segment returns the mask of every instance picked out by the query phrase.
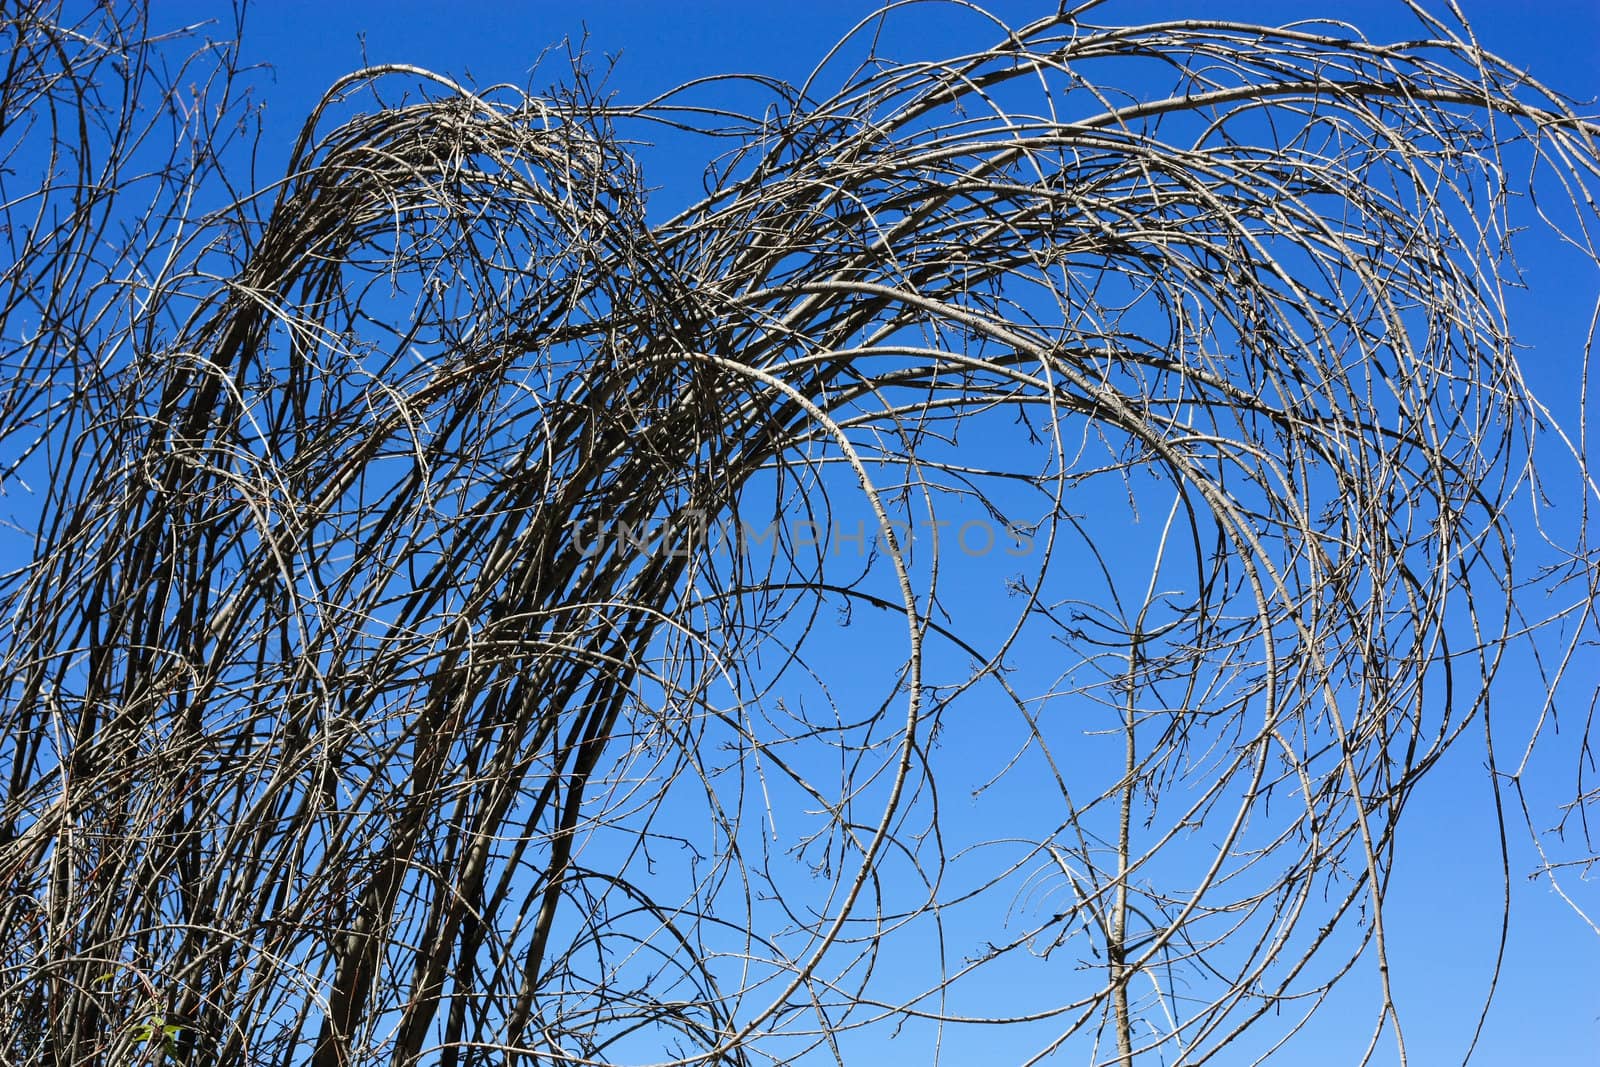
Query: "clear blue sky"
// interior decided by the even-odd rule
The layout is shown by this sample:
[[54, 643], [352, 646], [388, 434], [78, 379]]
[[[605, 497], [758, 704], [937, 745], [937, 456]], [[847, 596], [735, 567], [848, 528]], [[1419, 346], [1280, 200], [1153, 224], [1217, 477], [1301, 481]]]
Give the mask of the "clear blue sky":
[[[268, 102], [263, 173], [273, 175], [303, 116], [333, 78], [366, 61], [415, 63], [479, 85], [528, 82], [530, 65], [545, 47], [587, 32], [591, 54], [619, 56], [609, 84], [621, 101], [639, 101], [696, 75], [740, 71], [800, 80], [867, 5], [834, 3], [464, 3], [268, 0], [251, 11], [246, 25], [246, 59], [275, 65], [262, 89]], [[1490, 802], [1474, 749], [1467, 745], [1421, 792], [1409, 813], [1389, 916], [1397, 987], [1414, 1065], [1459, 1062], [1495, 944], [1499, 909], [1499, 852], [1486, 830]], [[1572, 1065], [1600, 1064], [1600, 942], [1542, 886], [1522, 879], [1533, 861], [1521, 848], [1513, 859], [1515, 909], [1508, 963], [1476, 1063]], [[1463, 0], [1463, 8], [1486, 46], [1529, 68], [1547, 83], [1588, 99], [1600, 94], [1600, 5], [1583, 2], [1521, 3]], [[1537, 237], [1525, 247], [1531, 292], [1517, 308], [1532, 381], [1557, 406], [1571, 401], [1579, 344], [1597, 292], [1597, 276]], [[1359, 975], [1293, 1049], [1275, 1063], [1346, 1065], [1364, 1043], [1372, 1013], [1369, 979]], [[1387, 27], [1407, 25], [1399, 4], [1276, 2], [1207, 4], [1206, 12], [1272, 22], [1332, 13], [1384, 37]], [[647, 181], [660, 186], [651, 207], [662, 215], [697, 198], [704, 160], [664, 150], [646, 155]], [[971, 47], [959, 34], [973, 22], [930, 7], [923, 38], [906, 44], [929, 55]], [[1013, 1063], [1015, 1056], [1005, 1034], [986, 1030], [973, 1045], [952, 1044], [947, 1063]], [[1148, 2], [1107, 5], [1098, 18], [1130, 22], [1196, 14], [1196, 5]], [[1008, 1], [987, 6], [1007, 20], [1023, 23], [1043, 12], [1043, 5]], [[207, 4], [157, 4], [158, 17], [176, 21]], [[559, 76], [563, 60], [557, 52], [536, 80], [541, 84]], [[890, 1063], [893, 1048], [873, 1057]]]

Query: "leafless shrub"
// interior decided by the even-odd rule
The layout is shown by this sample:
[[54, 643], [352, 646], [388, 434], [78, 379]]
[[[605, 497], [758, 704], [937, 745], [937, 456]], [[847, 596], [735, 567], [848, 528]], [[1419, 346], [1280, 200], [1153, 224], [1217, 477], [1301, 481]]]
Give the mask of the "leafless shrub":
[[[1521, 594], [1533, 577], [1566, 593], [1552, 675], [1589, 628], [1595, 565], [1583, 528], [1560, 539], [1562, 569], [1524, 576], [1511, 550], [1539, 469], [1585, 495], [1584, 441], [1564, 451], [1520, 376], [1502, 300], [1518, 176], [1532, 164], [1586, 250], [1598, 131], [1558, 96], [1421, 14], [1427, 42], [1389, 47], [1328, 22], [1285, 29], [1218, 23], [1096, 28], [1088, 10], [993, 34], [995, 46], [932, 65], [870, 59], [744, 116], [697, 106], [693, 88], [637, 108], [595, 99], [580, 69], [559, 91], [473, 90], [414, 68], [365, 69], [332, 87], [279, 182], [238, 181], [253, 118], [229, 49], [155, 37], [140, 9], [70, 12], [6, 4], [5, 128], [4, 464], [33, 485], [30, 558], [4, 578], [1, 1041], [15, 1064], [750, 1063], [844, 1057], [859, 1031], [1008, 1018], [1039, 1053], [1198, 1064], [1232, 1041], [1256, 1057], [1289, 1038], [1347, 974], [1373, 976], [1383, 991], [1370, 1045], [1404, 1041], [1388, 990], [1383, 903], [1399, 814], [1414, 783], [1484, 715], [1506, 649], [1547, 634]], [[652, 226], [628, 141], [666, 122], [728, 149], [701, 204]]]

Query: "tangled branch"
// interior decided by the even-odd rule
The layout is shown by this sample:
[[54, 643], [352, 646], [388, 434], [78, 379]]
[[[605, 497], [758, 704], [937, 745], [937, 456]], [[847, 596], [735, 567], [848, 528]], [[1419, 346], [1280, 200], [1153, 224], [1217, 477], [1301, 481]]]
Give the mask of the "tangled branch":
[[[12, 3], [6, 10], [5, 166], [40, 183], [1, 191], [15, 264], [4, 276], [2, 462], [35, 490], [27, 560], [3, 580], [0, 1042], [16, 1064], [727, 1063], [836, 1059], [879, 1026], [942, 1041], [964, 1021], [1011, 1022], [1044, 1056], [1201, 1063], [1229, 1044], [1263, 1057], [1294, 1034], [1346, 975], [1372, 974], [1382, 995], [1367, 1053], [1405, 1040], [1388, 983], [1383, 904], [1401, 811], [1418, 780], [1488, 712], [1503, 658], [1561, 624], [1566, 658], [1592, 628], [1596, 565], [1583, 528], [1552, 541], [1556, 570], [1518, 569], [1512, 539], [1555, 455], [1591, 493], [1581, 441], [1564, 457], [1519, 370], [1504, 301], [1519, 167], [1561, 190], [1567, 234], [1588, 252], [1599, 126], [1447, 26], [1419, 13], [1428, 40], [1378, 45], [1337, 24], [1095, 26], [1089, 9], [991, 33], [995, 46], [937, 63], [893, 64], [864, 45], [875, 15], [804, 88], [751, 82], [751, 115], [700, 104], [693, 85], [636, 108], [598, 99], [582, 69], [548, 93], [471, 89], [413, 67], [367, 68], [330, 89], [275, 184], [235, 183], [253, 120], [231, 50], [208, 46], [162, 77], [175, 48], [137, 9], [72, 17]], [[653, 223], [633, 140], [665, 128], [723, 147], [703, 201]], [[1532, 581], [1564, 591], [1554, 618], [1525, 616]], [[1026, 981], [1029, 993], [997, 1005], [985, 990]]]

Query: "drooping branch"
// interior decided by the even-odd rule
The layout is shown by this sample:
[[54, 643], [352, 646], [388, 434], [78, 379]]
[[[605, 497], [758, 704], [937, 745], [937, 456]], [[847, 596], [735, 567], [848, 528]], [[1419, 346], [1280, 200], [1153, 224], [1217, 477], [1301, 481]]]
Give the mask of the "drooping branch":
[[[238, 179], [239, 81], [229, 50], [200, 49], [207, 90], [154, 74], [174, 49], [138, 10], [88, 19], [6, 8], [5, 152], [39, 187], [4, 194], [18, 264], [5, 277], [3, 463], [41, 485], [27, 563], [5, 577], [2, 1041], [16, 1063], [375, 1063], [779, 1062], [848, 1054], [860, 1031], [1007, 1020], [1040, 1057], [1076, 1042], [1094, 1062], [1183, 1061], [1289, 1040], [1341, 979], [1371, 974], [1381, 994], [1368, 1052], [1403, 1035], [1387, 972], [1384, 900], [1401, 812], [1414, 786], [1487, 712], [1504, 656], [1549, 639], [1523, 592], [1561, 577], [1567, 604], [1595, 599], [1586, 528], [1568, 532], [1561, 572], [1513, 562], [1536, 476], [1591, 491], [1581, 437], [1569, 452], [1520, 375], [1503, 302], [1519, 169], [1562, 191], [1573, 237], [1586, 241], [1600, 127], [1434, 20], [1423, 43], [1380, 45], [1338, 31], [1203, 22], [1096, 28], [1087, 10], [992, 35], [996, 46], [933, 65], [869, 56], [826, 97], [829, 67], [757, 118], [698, 107], [692, 87], [638, 108], [598, 100], [582, 68], [550, 92], [477, 91], [411, 67], [370, 68], [339, 82], [307, 122], [284, 178], [255, 189]], [[729, 146], [704, 201], [653, 224], [632, 142], [665, 123]], [[996, 1006], [984, 984], [1021, 982], [1029, 994]]]

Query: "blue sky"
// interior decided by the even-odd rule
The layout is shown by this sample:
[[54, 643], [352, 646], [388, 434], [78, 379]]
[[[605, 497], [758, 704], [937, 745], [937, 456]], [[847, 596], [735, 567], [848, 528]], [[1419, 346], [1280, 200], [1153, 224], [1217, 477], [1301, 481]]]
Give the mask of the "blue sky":
[[[745, 71], [801, 81], [825, 51], [869, 7], [855, 4], [758, 5], [737, 3], [441, 4], [279, 1], [254, 7], [246, 23], [246, 60], [274, 65], [260, 88], [267, 102], [262, 173], [274, 175], [305, 114], [327, 84], [364, 61], [415, 63], [475, 84], [526, 83], [535, 60], [546, 47], [587, 34], [591, 55], [618, 57], [607, 86], [623, 101], [642, 101], [691, 77]], [[1480, 1000], [1498, 931], [1500, 887], [1498, 845], [1482, 831], [1492, 811], [1478, 755], [1464, 745], [1420, 792], [1408, 814], [1389, 917], [1398, 992], [1414, 1064], [1457, 1063], [1465, 1047], [1466, 1004]], [[1512, 861], [1515, 908], [1508, 960], [1476, 1063], [1588, 1064], [1600, 1042], [1600, 942], [1542, 885], [1520, 877], [1532, 864], [1525, 848]], [[1474, 0], [1462, 4], [1485, 46], [1534, 71], [1546, 83], [1585, 99], [1600, 95], [1600, 8], [1580, 2], [1517, 4]], [[1549, 240], [1535, 235], [1524, 249], [1530, 289], [1515, 309], [1533, 383], [1557, 410], [1573, 403], [1578, 352], [1597, 290], [1596, 276]], [[1364, 980], [1357, 976], [1278, 1063], [1344, 1065], [1364, 1043], [1372, 1006]], [[698, 198], [703, 159], [668, 144], [641, 152], [653, 193], [652, 212], [664, 216]], [[925, 20], [899, 45], [908, 53], [928, 56], [970, 48], [974, 17], [929, 3]], [[946, 1062], [1013, 1062], [1020, 1047], [992, 1029], [971, 1040], [951, 1037]], [[1206, 10], [1265, 22], [1321, 14], [1335, 4], [1221, 3]], [[1378, 36], [1407, 23], [1398, 5], [1363, 2], [1338, 4], [1337, 14]], [[1143, 2], [1108, 5], [1099, 15], [1104, 21], [1143, 21], [1195, 13], [1182, 5]], [[1020, 24], [1040, 14], [1040, 5], [1008, 2], [988, 5], [996, 14]], [[159, 17], [177, 20], [209, 10], [205, 4], [158, 5]], [[539, 85], [559, 77], [564, 59], [555, 51], [533, 80]], [[860, 1062], [897, 1053], [864, 1044]]]

